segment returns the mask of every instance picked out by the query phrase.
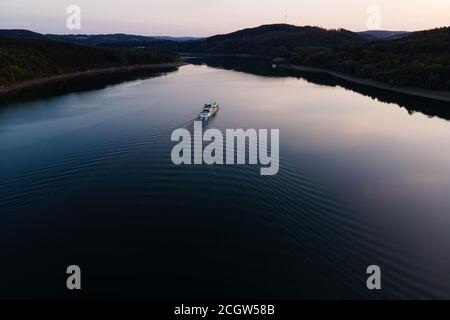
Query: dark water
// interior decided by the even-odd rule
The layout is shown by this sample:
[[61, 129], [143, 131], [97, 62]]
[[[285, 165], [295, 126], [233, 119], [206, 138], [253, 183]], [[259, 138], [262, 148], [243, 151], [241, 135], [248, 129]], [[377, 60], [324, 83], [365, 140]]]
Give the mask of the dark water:
[[[303, 75], [308, 81], [285, 72], [270, 69], [270, 64], [188, 65], [166, 74], [98, 79], [56, 88], [43, 88], [24, 94], [0, 106], [0, 297], [281, 298], [450, 298], [450, 125], [444, 105], [374, 92], [310, 75]], [[203, 103], [213, 96], [224, 107], [206, 126], [210, 128], [280, 128], [280, 173], [271, 177], [259, 176], [259, 166], [176, 166], [171, 163], [171, 132], [177, 128], [190, 128]], [[82, 267], [83, 291], [76, 293], [66, 291], [66, 267], [73, 264]], [[366, 289], [366, 267], [374, 264], [382, 268], [382, 291], [372, 292]]]

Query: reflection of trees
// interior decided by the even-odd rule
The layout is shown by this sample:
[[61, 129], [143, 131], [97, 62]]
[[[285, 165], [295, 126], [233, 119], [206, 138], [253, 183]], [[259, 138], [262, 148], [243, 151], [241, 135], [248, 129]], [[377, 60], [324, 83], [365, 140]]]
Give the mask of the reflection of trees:
[[450, 109], [448, 103], [436, 101], [424, 98], [410, 96], [361, 85], [323, 74], [306, 72], [292, 71], [281, 69], [272, 70], [271, 66], [272, 62], [264, 59], [225, 57], [209, 57], [204, 59], [195, 59], [191, 61], [195, 64], [206, 64], [210, 66], [230, 70], [240, 71], [257, 75], [275, 77], [295, 77], [302, 78], [312, 83], [329, 86], [340, 86], [347, 89], [386, 103], [394, 103], [404, 108], [411, 114], [415, 112], [420, 112], [428, 116], [432, 117], [436, 116], [450, 121]]
[[68, 93], [88, 91], [102, 89], [112, 85], [119, 84], [123, 82], [154, 78], [162, 76], [170, 72], [174, 72], [178, 70], [178, 68], [166, 69], [168, 68], [159, 70], [155, 69], [149, 70], [141, 70], [129, 72], [119, 73], [86, 77], [67, 80], [61, 82], [51, 83], [39, 86], [21, 90], [16, 93], [12, 93], [0, 98], [0, 106], [15, 102], [28, 101], [28, 100], [48, 98], [54, 96], [63, 95]]

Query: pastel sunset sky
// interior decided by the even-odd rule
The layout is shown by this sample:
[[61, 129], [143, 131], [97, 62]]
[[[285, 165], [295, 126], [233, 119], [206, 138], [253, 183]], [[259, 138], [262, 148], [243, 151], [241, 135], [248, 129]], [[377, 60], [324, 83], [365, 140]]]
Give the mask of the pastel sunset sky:
[[0, 5], [0, 29], [28, 29], [43, 33], [74, 33], [66, 28], [66, 8], [70, 5], [77, 5], [81, 8], [82, 28], [75, 33], [126, 33], [149, 35], [195, 36], [206, 36], [234, 31], [246, 27], [252, 27], [264, 24], [284, 22], [286, 13], [288, 23], [298, 25], [314, 25], [330, 28], [344, 28], [355, 31], [366, 30], [368, 17], [367, 8], [371, 5], [378, 5], [381, 10], [381, 29], [412, 31], [450, 25], [450, 0], [163, 0], [57, 0], [17, 0], [11, 1], [1, 0]]

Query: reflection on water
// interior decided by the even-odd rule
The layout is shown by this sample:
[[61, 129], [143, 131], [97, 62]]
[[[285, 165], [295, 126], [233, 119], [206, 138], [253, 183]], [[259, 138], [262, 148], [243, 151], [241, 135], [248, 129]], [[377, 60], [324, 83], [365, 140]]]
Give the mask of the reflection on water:
[[[273, 71], [256, 63], [255, 67], [237, 65], [231, 70], [203, 65], [189, 65], [158, 77], [141, 77], [102, 84], [95, 90], [71, 90], [61, 95], [5, 105], [0, 110], [0, 244], [0, 272], [4, 277], [0, 289], [0, 297], [65, 297], [65, 268], [73, 263], [82, 266], [84, 280], [83, 295], [87, 297], [215, 298], [422, 298], [450, 296], [448, 273], [450, 266], [450, 175], [449, 122], [439, 118], [429, 118], [420, 113], [410, 114], [403, 109], [336, 86], [323, 85], [292, 76], [275, 77]], [[222, 107], [206, 128], [257, 128], [280, 129], [280, 172], [274, 177], [261, 177], [257, 166], [174, 166], [170, 161], [172, 131], [177, 128], [191, 128], [203, 104], [214, 97]], [[380, 265], [383, 273], [382, 292], [369, 292], [366, 287], [366, 267], [373, 264]], [[262, 75], [241, 68], [260, 70]]]
[[210, 57], [206, 58], [202, 57], [188, 59], [189, 62], [199, 65], [204, 64], [214, 67], [244, 72], [262, 76], [283, 77], [300, 77], [312, 83], [334, 87], [339, 86], [344, 88], [370, 97], [376, 100], [387, 103], [395, 104], [406, 109], [409, 113], [420, 112], [431, 117], [437, 116], [443, 119], [450, 120], [450, 103], [444, 102], [418, 97], [411, 96], [370, 87], [357, 84], [341, 79], [329, 76], [330, 75], [308, 72], [304, 72], [282, 69], [271, 69], [271, 62], [263, 59], [252, 59], [250, 64], [248, 58], [236, 58]]
[[45, 84], [28, 88], [3, 96], [0, 95], [0, 108], [4, 105], [8, 105], [17, 102], [22, 102], [48, 98], [65, 94], [103, 89], [110, 86], [128, 81], [132, 81], [149, 79], [163, 75], [163, 74], [176, 71], [179, 68], [162, 68], [164, 69], [139, 70], [100, 75], [70, 79], [63, 81]]

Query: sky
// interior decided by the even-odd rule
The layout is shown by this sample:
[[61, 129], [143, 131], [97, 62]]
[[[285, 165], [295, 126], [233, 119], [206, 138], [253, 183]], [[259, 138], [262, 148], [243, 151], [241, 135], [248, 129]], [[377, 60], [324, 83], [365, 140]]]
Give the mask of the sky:
[[[93, 34], [104, 33], [123, 33], [149, 35], [192, 36], [207, 36], [235, 31], [244, 28], [273, 23], [284, 23], [287, 14], [287, 23], [298, 25], [313, 25], [328, 28], [343, 28], [355, 31], [367, 30], [370, 19], [374, 17], [373, 5], [380, 9], [377, 14], [377, 28], [385, 30], [406, 31], [421, 30], [450, 25], [450, 0], [125, 0], [0, 0], [0, 29], [29, 29], [37, 32], [62, 34], [85, 33]], [[69, 30], [66, 23], [69, 16], [66, 12], [69, 5], [77, 5], [81, 11], [81, 29]]]

